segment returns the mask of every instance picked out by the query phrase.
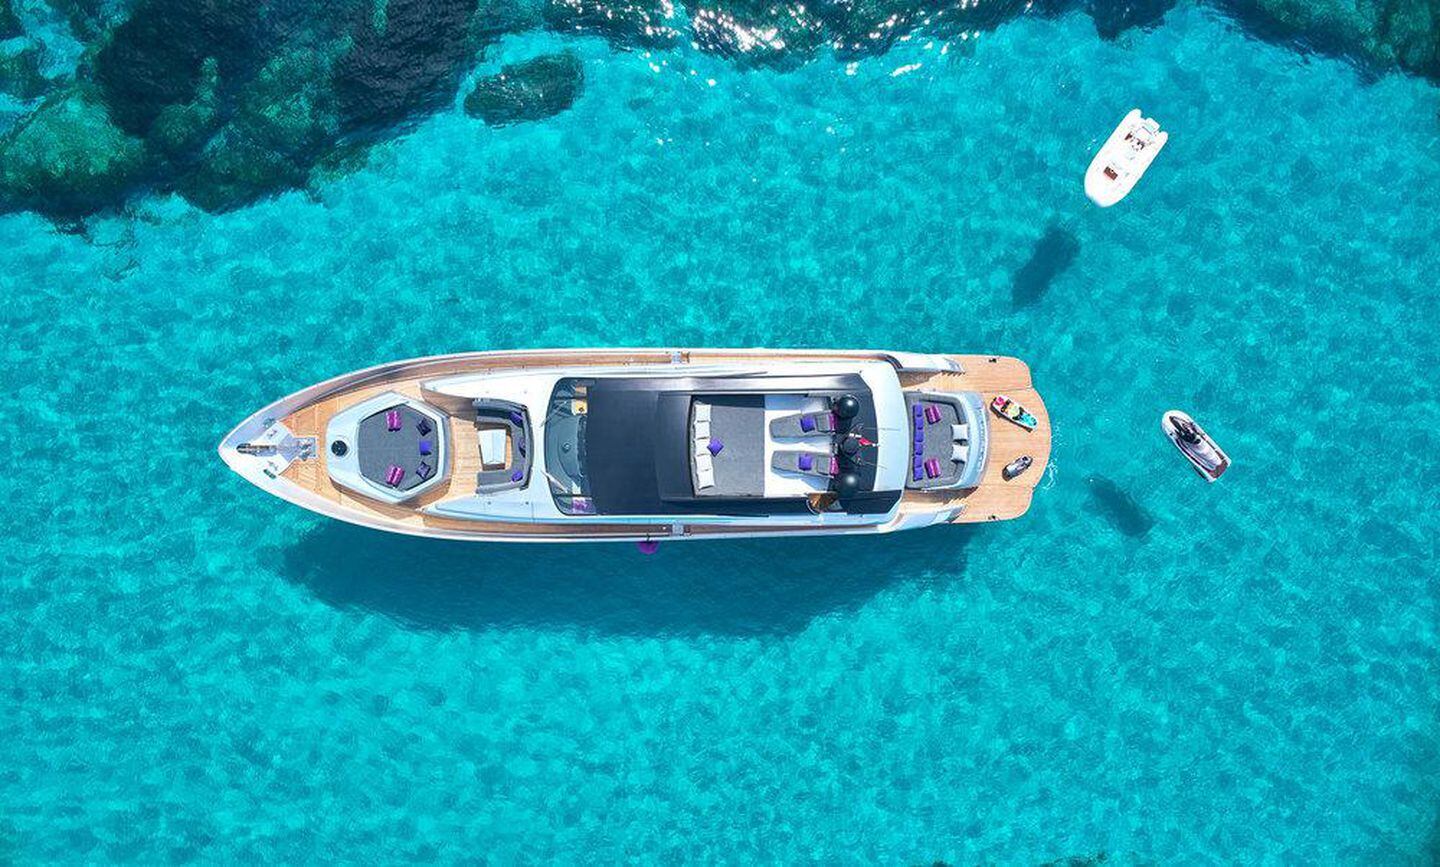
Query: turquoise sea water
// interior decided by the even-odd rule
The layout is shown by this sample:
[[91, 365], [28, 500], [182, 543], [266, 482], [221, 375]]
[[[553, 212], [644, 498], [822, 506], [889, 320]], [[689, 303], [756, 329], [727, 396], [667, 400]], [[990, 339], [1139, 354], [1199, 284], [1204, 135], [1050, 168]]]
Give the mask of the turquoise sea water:
[[[377, 150], [359, 174], [219, 217], [154, 197], [71, 236], [28, 214], [0, 218], [7, 489], [0, 588], [0, 861], [342, 861], [1020, 863], [1104, 853], [1112, 863], [1430, 863], [1440, 856], [1440, 616], [1436, 582], [1440, 225], [1440, 91], [1400, 76], [1366, 82], [1344, 64], [1248, 40], [1213, 13], [1184, 6], [1156, 30], [1103, 43], [1083, 16], [1017, 20], [975, 40], [912, 39], [855, 66], [826, 58], [793, 72], [747, 71], [688, 50], [626, 54], [580, 39], [588, 85], [573, 109], [545, 122], [492, 131], [451, 110]], [[855, 346], [1016, 354], [1030, 362], [1056, 424], [1054, 460], [1028, 517], [1005, 525], [927, 530], [883, 539], [670, 544], [646, 559], [629, 546], [513, 547], [420, 542], [336, 524], [279, 503], [227, 473], [212, 451], [230, 425], [269, 400], [335, 374], [393, 358], [472, 349], [614, 345]], [[1093, 150], [1132, 103], [1161, 118], [1172, 139], [1133, 196], [1107, 212], [1086, 203], [1079, 182]], [[1159, 413], [1173, 406], [1193, 412], [1237, 461], [1220, 485], [1201, 484], [1158, 432]], [[484, 69], [562, 43], [554, 36], [506, 40]]]

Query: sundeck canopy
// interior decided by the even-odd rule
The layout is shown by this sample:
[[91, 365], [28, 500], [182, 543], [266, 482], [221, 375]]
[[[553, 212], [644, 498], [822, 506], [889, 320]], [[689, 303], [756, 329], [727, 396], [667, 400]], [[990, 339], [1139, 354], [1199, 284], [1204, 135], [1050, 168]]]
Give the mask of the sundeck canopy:
[[[770, 395], [856, 396], [860, 405], [854, 428], [876, 438], [875, 408], [868, 387], [858, 374], [795, 377], [743, 376], [720, 378], [672, 377], [608, 378], [584, 381], [587, 406], [578, 442], [587, 494], [597, 514], [632, 515], [700, 513], [744, 515], [799, 513], [809, 509], [803, 488], [788, 496], [767, 496], [765, 480], [768, 469], [765, 450], [766, 400]], [[718, 492], [697, 492], [692, 462], [696, 443], [691, 423], [693, 401], [705, 401], [729, 438], [723, 449], [734, 449], [726, 476], [716, 471]], [[875, 466], [862, 455], [846, 467], [858, 477], [857, 491], [840, 504], [850, 514], [885, 513], [897, 502], [900, 491], [875, 492]], [[561, 380], [555, 394], [574, 392], [578, 380]]]

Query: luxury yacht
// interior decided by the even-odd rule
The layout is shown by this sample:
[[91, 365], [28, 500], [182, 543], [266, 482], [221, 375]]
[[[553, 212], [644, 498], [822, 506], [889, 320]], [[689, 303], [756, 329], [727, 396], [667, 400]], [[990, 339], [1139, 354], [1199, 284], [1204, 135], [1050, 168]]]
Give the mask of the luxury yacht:
[[[1043, 469], [1050, 451], [1050, 422], [1025, 364], [1015, 358], [870, 351], [727, 349], [609, 349], [480, 352], [415, 359], [374, 367], [320, 383], [269, 405], [241, 423], [219, 445], [220, 456], [236, 473], [275, 496], [324, 515], [377, 529], [438, 538], [501, 541], [663, 540], [833, 533], [880, 533], [940, 524], [993, 521], [1017, 517], [1027, 510], [1041, 471], [1008, 477], [1003, 468], [1025, 456]], [[1036, 422], [1033, 429], [1004, 421], [990, 409], [1000, 395], [1025, 406]]]

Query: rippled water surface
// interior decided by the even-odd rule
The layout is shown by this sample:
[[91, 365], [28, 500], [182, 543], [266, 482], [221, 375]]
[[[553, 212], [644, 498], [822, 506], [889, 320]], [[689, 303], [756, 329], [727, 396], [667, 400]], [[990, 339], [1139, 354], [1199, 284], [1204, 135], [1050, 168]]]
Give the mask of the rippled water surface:
[[[1440, 92], [1397, 75], [1364, 81], [1347, 65], [1248, 40], [1211, 12], [1182, 6], [1159, 28], [1103, 42], [1083, 15], [1018, 19], [974, 40], [915, 38], [853, 65], [827, 56], [792, 71], [746, 70], [691, 50], [621, 53], [592, 38], [510, 37], [489, 54], [486, 69], [567, 43], [581, 54], [586, 88], [570, 110], [546, 121], [493, 129], [449, 109], [375, 149], [358, 173], [216, 217], [155, 195], [67, 235], [32, 213], [0, 217], [6, 476], [0, 630], [0, 861], [365, 860], [1005, 863], [1105, 854], [1112, 862], [1425, 863], [1437, 856], [1440, 758], [1436, 580], [1440, 229]], [[1028, 360], [1056, 423], [1054, 460], [1029, 516], [1007, 525], [934, 529], [882, 539], [671, 544], [645, 559], [628, 546], [514, 547], [417, 542], [332, 523], [277, 502], [225, 472], [212, 447], [234, 422], [266, 401], [326, 377], [388, 359], [471, 349], [609, 344], [851, 346], [1015, 354]], [[1079, 180], [1094, 149], [1132, 103], [1161, 118], [1172, 139], [1133, 196], [1107, 212], [1085, 202]], [[1158, 433], [1159, 412], [1173, 406], [1195, 413], [1237, 462], [1220, 485], [1201, 484]]]

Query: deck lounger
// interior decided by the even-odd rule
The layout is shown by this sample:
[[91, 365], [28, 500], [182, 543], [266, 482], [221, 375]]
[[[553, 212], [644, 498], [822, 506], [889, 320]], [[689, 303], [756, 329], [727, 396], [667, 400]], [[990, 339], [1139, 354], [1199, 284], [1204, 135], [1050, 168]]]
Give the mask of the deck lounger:
[[772, 468], [781, 471], [808, 474], [828, 478], [838, 474], [838, 460], [830, 453], [817, 452], [777, 451], [772, 458]]
[[433, 426], [431, 424], [426, 418], [422, 417], [417, 423], [416, 428], [421, 436], [426, 436], [433, 430]]
[[708, 424], [711, 419], [711, 404], [695, 401], [694, 412], [696, 422], [704, 421]]
[[502, 468], [506, 465], [505, 447], [507, 432], [504, 428], [490, 428], [479, 432], [478, 437], [480, 454], [483, 468], [491, 469]]
[[703, 420], [697, 419], [694, 426], [694, 438], [698, 441], [704, 441], [709, 439], [711, 431], [711, 422], [707, 419]]
[[509, 421], [518, 427], [523, 427], [524, 423], [524, 418], [520, 412], [513, 410], [509, 412]]
[[701, 451], [696, 456], [696, 472], [697, 488], [701, 490], [714, 486], [715, 482], [713, 463], [713, 459], [708, 451]]
[[952, 447], [952, 461], [963, 463], [968, 461], [969, 449], [968, 444], [956, 442]]
[[914, 459], [912, 465], [912, 480], [918, 482], [924, 477], [923, 460], [918, 454]]
[[952, 439], [958, 442], [968, 441], [968, 424], [960, 423], [962, 424], [952, 424]]
[[422, 461], [416, 468], [415, 472], [418, 477], [423, 480], [428, 479], [434, 472], [433, 468], [428, 464]]
[[837, 431], [837, 422], [834, 413], [827, 411], [789, 414], [772, 420], [770, 424], [771, 435], [778, 438], [794, 438], [827, 435]]

